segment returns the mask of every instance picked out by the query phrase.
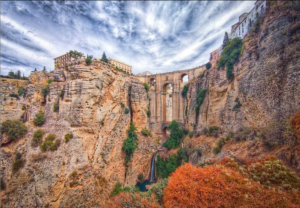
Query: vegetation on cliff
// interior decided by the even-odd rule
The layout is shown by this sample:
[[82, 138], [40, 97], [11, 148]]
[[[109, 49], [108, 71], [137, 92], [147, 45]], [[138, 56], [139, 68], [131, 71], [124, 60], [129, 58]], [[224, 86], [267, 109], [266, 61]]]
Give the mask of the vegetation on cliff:
[[[53, 151], [57, 150], [60, 145], [60, 140], [58, 140], [56, 139], [56, 135], [54, 134], [51, 134], [47, 135], [47, 136], [44, 141], [40, 146], [40, 148], [43, 152], [48, 151]], [[54, 141], [55, 139], [55, 143]]]
[[38, 129], [38, 130], [34, 132], [31, 144], [32, 147], [37, 147], [42, 143], [44, 134], [45, 134], [45, 131], [41, 129]]
[[149, 92], [150, 87], [149, 86], [147, 83], [143, 83], [144, 87], [147, 93], [148, 92]]
[[189, 84], [186, 84], [186, 86], [185, 84], [181, 93], [182, 97], [185, 98], [187, 97], [188, 87], [189, 89]]
[[199, 89], [197, 93], [197, 105], [195, 109], [197, 117], [199, 114], [200, 108], [204, 101], [206, 93], [206, 89]]
[[298, 139], [299, 141], [300, 139], [300, 111], [298, 112], [292, 117], [291, 116], [290, 123], [293, 128]]
[[178, 154], [173, 154], [168, 158], [164, 160], [158, 155], [157, 158], [156, 167], [157, 175], [162, 178], [166, 178], [180, 166], [184, 162], [188, 162], [189, 157], [186, 149], [185, 148], [181, 148], [177, 153]]
[[44, 113], [41, 109], [35, 116], [35, 117], [33, 121], [36, 127], [37, 126], [42, 126], [44, 124], [46, 119], [45, 118]]
[[169, 148], [167, 149], [177, 148], [180, 144], [181, 143], [184, 136], [183, 130], [179, 128], [179, 124], [175, 121], [172, 121], [170, 125], [169, 124], [168, 129], [170, 132], [170, 136], [168, 140], [163, 144], [163, 146]]
[[126, 154], [125, 161], [126, 165], [128, 163], [135, 150], [136, 149], [138, 144], [138, 140], [136, 132], [136, 128], [132, 122], [130, 123], [130, 127], [127, 131], [128, 136], [127, 139], [124, 140], [123, 144], [122, 149], [125, 153]]
[[106, 63], [110, 63], [109, 62], [106, 56], [105, 52], [104, 51], [101, 59], [101, 61], [102, 61]]
[[18, 120], [7, 120], [3, 122], [2, 121], [1, 128], [1, 134], [6, 133], [8, 140], [16, 140], [20, 138], [21, 138], [26, 135], [27, 131], [27, 126], [26, 128], [25, 124]]
[[241, 55], [243, 46], [243, 42], [242, 39], [238, 38], [233, 38], [235, 39], [230, 40], [225, 47], [222, 52], [221, 57], [218, 63], [218, 69], [223, 68], [226, 66], [226, 76], [228, 80], [232, 79], [233, 75], [233, 70], [234, 64], [236, 64], [238, 62]]

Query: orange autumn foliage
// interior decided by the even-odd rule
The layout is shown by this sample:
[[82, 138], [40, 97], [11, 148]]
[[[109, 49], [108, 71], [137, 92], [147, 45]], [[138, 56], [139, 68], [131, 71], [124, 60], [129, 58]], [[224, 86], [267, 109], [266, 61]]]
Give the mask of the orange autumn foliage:
[[121, 193], [111, 198], [107, 203], [105, 207], [108, 208], [119, 208], [123, 207], [138, 208], [157, 208], [161, 207], [160, 205], [155, 202], [155, 197], [153, 196], [149, 199], [140, 196], [139, 193]]
[[297, 138], [300, 139], [300, 111], [298, 112], [292, 117], [291, 116], [290, 123], [293, 128], [294, 128]]
[[199, 207], [203, 208], [214, 207], [214, 208], [221, 207], [241, 207], [245, 208], [266, 207], [299, 207], [287, 193], [283, 192], [277, 192], [273, 190], [267, 190], [260, 184], [244, 176], [237, 171], [221, 166], [207, 166], [203, 168], [197, 168], [187, 163], [176, 170], [170, 177], [168, 185], [164, 191], [164, 205], [168, 208], [174, 208], [179, 207], [183, 208], [188, 207]]

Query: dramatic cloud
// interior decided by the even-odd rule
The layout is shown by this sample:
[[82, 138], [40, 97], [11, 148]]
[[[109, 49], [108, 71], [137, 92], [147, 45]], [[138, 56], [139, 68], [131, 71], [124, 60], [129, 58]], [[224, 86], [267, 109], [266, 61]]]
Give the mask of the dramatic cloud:
[[245, 12], [249, 12], [254, 5], [254, 1], [174, 1], [133, 1], [117, 2], [95, 1], [88, 2], [80, 1], [1, 1], [1, 74], [6, 74], [11, 70], [20, 70], [27, 75], [36, 67], [40, 71], [44, 65], [48, 70], [54, 70], [53, 58], [63, 54], [70, 50], [75, 50], [101, 58], [104, 50], [108, 57], [114, 58], [133, 66], [133, 73], [139, 73], [147, 70], [156, 73], [192, 68], [208, 62], [210, 52], [218, 48], [222, 43], [225, 31], [230, 32], [231, 26], [238, 21], [238, 16]]

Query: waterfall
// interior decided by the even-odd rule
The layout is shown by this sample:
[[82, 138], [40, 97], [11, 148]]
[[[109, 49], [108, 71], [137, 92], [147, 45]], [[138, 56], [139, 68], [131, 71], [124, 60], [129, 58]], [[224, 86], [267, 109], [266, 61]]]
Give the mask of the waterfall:
[[155, 180], [155, 161], [156, 153], [158, 152], [155, 152], [152, 158], [151, 165], [150, 179], [150, 183], [154, 182]]

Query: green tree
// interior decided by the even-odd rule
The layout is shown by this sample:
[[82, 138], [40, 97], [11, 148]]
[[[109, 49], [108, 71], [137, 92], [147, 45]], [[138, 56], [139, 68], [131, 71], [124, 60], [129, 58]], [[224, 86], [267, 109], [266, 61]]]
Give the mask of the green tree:
[[43, 70], [45, 73], [46, 71], [46, 67], [44, 65]]
[[119, 182], [118, 181], [115, 185], [114, 189], [113, 190], [110, 195], [110, 197], [112, 197], [116, 195], [117, 195], [123, 191], [122, 186], [123, 185]]
[[18, 95], [21, 96], [23, 95], [25, 91], [24, 87], [20, 86], [18, 89]]
[[208, 71], [211, 67], [212, 66], [210, 62], [206, 63], [206, 69], [208, 69]]
[[35, 72], [38, 70], [35, 68], [34, 71]]
[[9, 77], [13, 79], [15, 76], [14, 72], [12, 71], [11, 70], [8, 74]]
[[126, 156], [125, 160], [126, 164], [128, 163], [136, 148], [138, 144], [138, 140], [136, 132], [136, 128], [132, 122], [130, 123], [130, 127], [127, 131], [128, 136], [127, 139], [125, 139], [123, 143], [122, 150], [125, 152]]
[[224, 36], [222, 48], [225, 48], [228, 44], [229, 40], [229, 36], [227, 32], [226, 31]]
[[45, 119], [46, 120], [44, 116], [44, 112], [40, 110], [35, 116], [34, 120], [33, 121], [36, 127], [37, 126], [41, 126], [45, 123]]
[[34, 132], [31, 144], [32, 147], [37, 147], [42, 143], [43, 137], [45, 133], [44, 130], [40, 129], [38, 129], [38, 130]]
[[179, 126], [177, 122], [176, 121], [172, 121], [170, 125], [169, 124], [168, 129], [170, 132], [170, 136], [168, 140], [163, 144], [163, 146], [169, 148], [167, 149], [177, 148], [180, 144], [184, 135], [183, 130], [179, 128]]
[[108, 63], [108, 60], [104, 51], [101, 59], [101, 61], [102, 61], [106, 63]]
[[87, 66], [91, 65], [92, 61], [92, 56], [90, 56], [88, 55], [85, 61]]
[[16, 140], [20, 138], [21, 138], [26, 135], [27, 131], [27, 126], [26, 128], [25, 124], [18, 120], [7, 120], [3, 122], [2, 121], [1, 128], [1, 134], [6, 133], [9, 140]]
[[53, 108], [53, 112], [59, 112], [59, 102], [55, 102]]

